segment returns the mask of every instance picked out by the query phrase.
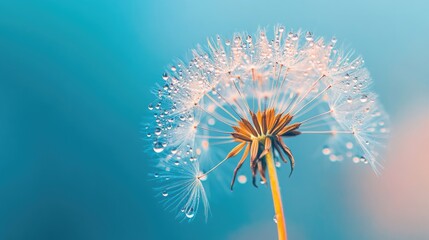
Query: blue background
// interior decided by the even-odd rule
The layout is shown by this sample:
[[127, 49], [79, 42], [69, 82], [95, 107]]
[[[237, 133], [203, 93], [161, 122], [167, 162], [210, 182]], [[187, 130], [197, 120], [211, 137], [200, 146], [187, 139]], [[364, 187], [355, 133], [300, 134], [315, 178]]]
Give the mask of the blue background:
[[[219, 34], [228, 38], [236, 31], [255, 32], [258, 27], [271, 27], [280, 22], [288, 28], [310, 30], [317, 36], [337, 36], [339, 44], [355, 49], [362, 54], [375, 81], [374, 87], [394, 122], [407, 106], [416, 103], [428, 103], [426, 94], [429, 89], [427, 60], [429, 36], [428, 3], [423, 1], [370, 0], [356, 1], [243, 1], [113, 1], [109, 0], [75, 1], [40, 0], [36, 1], [10, 1], [0, 0], [0, 239], [249, 239], [249, 235], [254, 238], [275, 239], [276, 233], [269, 189], [255, 189], [248, 185], [240, 186], [233, 194], [212, 192], [210, 200], [212, 213], [207, 224], [202, 217], [190, 223], [176, 221], [173, 214], [166, 212], [156, 198], [147, 176], [150, 165], [150, 155], [142, 140], [141, 123], [149, 113], [147, 106], [153, 97], [150, 92], [155, 83], [161, 81], [161, 75], [175, 57], [187, 57], [188, 51], [199, 43], [205, 44], [207, 37]], [[292, 178], [281, 176], [290, 239], [377, 239], [380, 235], [375, 224], [353, 204], [359, 196], [343, 182], [351, 178], [358, 178], [371, 169], [319, 160], [319, 154], [308, 154], [308, 149], [321, 146], [307, 141], [299, 140], [294, 146], [295, 158], [302, 162]]]

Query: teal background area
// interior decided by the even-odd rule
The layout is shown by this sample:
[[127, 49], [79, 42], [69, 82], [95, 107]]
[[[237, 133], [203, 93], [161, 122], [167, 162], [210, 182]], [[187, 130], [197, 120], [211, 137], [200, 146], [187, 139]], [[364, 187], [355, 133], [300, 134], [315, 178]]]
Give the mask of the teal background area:
[[[175, 221], [173, 214], [166, 211], [156, 198], [148, 177], [151, 161], [150, 147], [142, 142], [141, 122], [150, 116], [147, 106], [153, 97], [150, 93], [166, 68], [176, 57], [186, 58], [188, 51], [199, 43], [205, 46], [206, 38], [219, 34], [228, 38], [236, 31], [256, 32], [258, 27], [272, 27], [280, 22], [288, 28], [310, 30], [317, 36], [331, 37], [335, 35], [339, 39], [338, 44], [353, 48], [363, 56], [374, 79], [374, 89], [379, 95], [394, 123], [402, 117], [406, 108], [419, 103], [427, 104], [429, 86], [427, 61], [429, 36], [428, 3], [424, 1], [369, 0], [355, 1], [247, 1], [164, 1], [113, 1], [109, 0], [65, 1], [44, 0], [34, 1], [10, 1], [0, 0], [0, 239], [225, 239], [276, 239], [276, 229], [272, 219], [273, 212], [269, 189], [263, 188], [255, 189], [249, 185], [240, 185], [232, 194], [215, 188], [210, 189], [211, 214], [206, 224], [201, 215], [191, 223]], [[281, 178], [290, 239], [377, 239], [387, 234], [380, 232], [370, 216], [362, 211], [358, 194], [345, 183], [351, 179], [362, 177], [370, 168], [321, 160], [317, 150], [321, 143], [298, 139], [293, 147], [299, 165], [290, 180], [284, 171]]]

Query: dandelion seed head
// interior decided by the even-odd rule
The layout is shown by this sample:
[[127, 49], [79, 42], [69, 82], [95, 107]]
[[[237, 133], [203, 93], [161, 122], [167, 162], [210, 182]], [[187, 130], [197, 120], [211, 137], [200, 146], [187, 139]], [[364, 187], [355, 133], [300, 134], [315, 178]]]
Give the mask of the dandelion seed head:
[[[388, 118], [371, 89], [372, 80], [362, 58], [353, 53], [336, 48], [337, 38], [326, 40], [316, 37], [312, 32], [286, 31], [283, 26], [276, 26], [273, 33], [260, 30], [257, 34], [235, 33], [231, 39], [223, 39], [219, 36], [209, 40], [206, 47], [199, 46], [191, 52], [191, 58], [187, 61], [178, 61], [168, 67], [161, 77], [163, 81], [154, 92], [156, 98], [147, 108], [153, 112], [154, 120], [146, 135], [152, 144], [157, 167], [155, 180], [159, 182], [162, 198], [168, 208], [173, 209], [182, 219], [193, 219], [201, 202], [206, 216], [208, 212], [208, 201], [202, 182], [210, 182], [209, 174], [219, 167], [227, 165], [230, 158], [237, 158], [234, 165], [239, 161], [233, 173], [232, 188], [237, 173], [243, 163], [249, 159], [253, 185], [257, 176], [265, 183], [265, 153], [272, 151], [280, 167], [280, 161], [288, 163], [293, 171], [295, 161], [291, 150], [283, 139], [299, 136], [310, 138], [315, 134], [324, 134], [327, 138], [321, 153], [331, 162], [349, 161], [357, 164], [368, 163], [377, 173], [380, 168], [381, 155], [389, 130]], [[247, 183], [246, 174], [240, 174], [236, 180], [240, 183]]]

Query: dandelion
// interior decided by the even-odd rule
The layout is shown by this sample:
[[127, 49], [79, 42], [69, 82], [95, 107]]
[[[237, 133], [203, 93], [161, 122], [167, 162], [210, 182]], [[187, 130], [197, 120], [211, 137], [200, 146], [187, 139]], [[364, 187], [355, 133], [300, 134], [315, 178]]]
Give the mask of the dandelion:
[[387, 127], [387, 116], [377, 101], [377, 96], [370, 91], [371, 79], [362, 59], [335, 47], [337, 41], [334, 37], [328, 41], [321, 38], [315, 38], [311, 32], [286, 32], [284, 26], [276, 26], [272, 37], [262, 30], [254, 36], [236, 33], [231, 40], [218, 37], [208, 41], [207, 48], [199, 47], [193, 50], [191, 59], [185, 62], [179, 60], [162, 75], [163, 82], [155, 92], [156, 100], [148, 106], [154, 113], [154, 123], [146, 130], [156, 156], [157, 171], [153, 176], [160, 181], [160, 193], [167, 207], [176, 210], [178, 218], [193, 219], [201, 203], [206, 217], [210, 209], [203, 185], [216, 170], [233, 162], [235, 167], [231, 174], [230, 187], [232, 191], [241, 167], [248, 161], [250, 172], [238, 176], [238, 183], [247, 183], [247, 175], [251, 175], [252, 185], [257, 186], [257, 178], [261, 178], [261, 183], [269, 183], [272, 195], [279, 239], [287, 239], [286, 226], [276, 168], [282, 162], [290, 165], [290, 175], [294, 171], [296, 161], [288, 142], [297, 137], [326, 136], [326, 142], [320, 154], [331, 161], [346, 161], [369, 164], [377, 173], [380, 169], [380, 151], [385, 147], [383, 143], [389, 131]]

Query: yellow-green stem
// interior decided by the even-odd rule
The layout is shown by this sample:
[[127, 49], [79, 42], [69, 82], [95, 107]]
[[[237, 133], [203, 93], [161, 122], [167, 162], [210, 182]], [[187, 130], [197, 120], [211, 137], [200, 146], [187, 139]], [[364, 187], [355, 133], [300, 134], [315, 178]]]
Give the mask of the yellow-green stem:
[[283, 209], [282, 201], [281, 196], [276, 170], [275, 164], [274, 160], [272, 156], [272, 152], [270, 151], [266, 156], [266, 161], [269, 177], [270, 186], [272, 194], [276, 220], [277, 221], [278, 239], [281, 240], [287, 240], [287, 236], [286, 225]]

